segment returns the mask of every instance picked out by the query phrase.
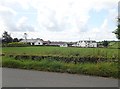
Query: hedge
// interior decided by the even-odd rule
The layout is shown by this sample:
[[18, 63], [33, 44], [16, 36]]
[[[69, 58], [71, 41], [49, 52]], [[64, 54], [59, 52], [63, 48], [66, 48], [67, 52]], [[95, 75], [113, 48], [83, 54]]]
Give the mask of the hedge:
[[22, 42], [13, 42], [11, 43], [1, 45], [4, 47], [25, 47], [30, 45]]
[[114, 59], [109, 59], [102, 57], [91, 57], [93, 56], [89, 57], [85, 57], [73, 56], [50, 56], [44, 55], [40, 56], [39, 54], [39, 56], [35, 55], [25, 55], [27, 54], [19, 55], [14, 55], [11, 54], [7, 55], [7, 56], [15, 58], [17, 60], [36, 60], [47, 59], [51, 61], [55, 60], [56, 61], [61, 61], [66, 63], [70, 63], [70, 62], [75, 64], [80, 63], [91, 62], [91, 63], [106, 62], [118, 62], [118, 60]]

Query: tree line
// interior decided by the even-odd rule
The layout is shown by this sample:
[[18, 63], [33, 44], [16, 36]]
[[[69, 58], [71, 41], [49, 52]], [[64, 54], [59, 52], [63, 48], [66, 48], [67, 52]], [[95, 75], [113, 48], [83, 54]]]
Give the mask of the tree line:
[[5, 32], [2, 34], [2, 43], [4, 44], [5, 43], [18, 42], [22, 40], [22, 38], [20, 39], [11, 37], [10, 33], [9, 35], [7, 31], [3, 31]]

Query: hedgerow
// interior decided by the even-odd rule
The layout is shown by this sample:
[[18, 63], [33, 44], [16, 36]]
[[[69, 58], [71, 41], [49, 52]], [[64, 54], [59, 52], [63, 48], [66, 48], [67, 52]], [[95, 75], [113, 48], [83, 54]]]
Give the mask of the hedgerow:
[[37, 61], [33, 60], [17, 60], [12, 57], [11, 58], [9, 57], [4, 56], [2, 60], [2, 66], [5, 67], [14, 68], [29, 69], [36, 70], [47, 71], [56, 72], [60, 72], [64, 73], [63, 72], [75, 74], [81, 74], [92, 75], [96, 76], [109, 77], [120, 78], [119, 74], [118, 76], [119, 72], [118, 67], [118, 63], [112, 62], [106, 62], [92, 63], [88, 63], [90, 62], [76, 64], [72, 63], [67, 63], [59, 61], [51, 61], [46, 59], [42, 59], [39, 61], [35, 60]]

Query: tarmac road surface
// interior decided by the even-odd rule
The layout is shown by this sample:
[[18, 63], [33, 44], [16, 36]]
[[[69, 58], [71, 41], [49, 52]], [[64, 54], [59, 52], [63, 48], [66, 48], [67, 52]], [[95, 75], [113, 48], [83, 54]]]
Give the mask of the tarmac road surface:
[[18, 69], [6, 68], [2, 68], [2, 87], [118, 87], [118, 81], [117, 79], [109, 78], [97, 77], [81, 75], [73, 74], [62, 73], [46, 72], [40, 71], [28, 70]]

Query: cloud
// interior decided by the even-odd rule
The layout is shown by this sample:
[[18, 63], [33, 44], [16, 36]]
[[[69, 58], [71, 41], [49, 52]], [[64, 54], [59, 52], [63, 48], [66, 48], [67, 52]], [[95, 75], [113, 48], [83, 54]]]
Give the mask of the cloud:
[[112, 8], [115, 4], [116, 6], [117, 0], [115, 1], [103, 0], [97, 1], [99, 0], [90, 0], [92, 1], [84, 0], [85, 1], [77, 0], [50, 0], [52, 1], [46, 0], [36, 0], [36, 3], [33, 3], [33, 7], [36, 8], [38, 13], [37, 16], [38, 19], [37, 19], [40, 26], [48, 30], [53, 31], [64, 31], [68, 29], [70, 30], [71, 29], [76, 29], [80, 31], [84, 31], [84, 29], [87, 30], [87, 28], [84, 28], [86, 25], [89, 18], [89, 12], [92, 8], [93, 9], [97, 11], [99, 11], [103, 9], [107, 9], [107, 10]]
[[[116, 38], [109, 32], [114, 28], [110, 28], [108, 25], [110, 21], [113, 21], [117, 13], [116, 7], [117, 7], [118, 0], [73, 0], [0, 0], [0, 6], [4, 6], [4, 8], [8, 7], [6, 8], [8, 9], [1, 9], [0, 12], [0, 16], [2, 20], [0, 22], [2, 23], [2, 27], [12, 32], [19, 32], [19, 34], [26, 31], [30, 33], [31, 37], [37, 37], [39, 36], [44, 39], [59, 40], [71, 40], [88, 39], [90, 36], [92, 39], [96, 39], [99, 40], [105, 38], [105, 39], [109, 38], [107, 34], [112, 35], [111, 38], [112, 39]], [[87, 23], [89, 19], [90, 18], [89, 13], [91, 10], [95, 10], [97, 12], [104, 10], [108, 11], [109, 13], [107, 14], [109, 14], [107, 18], [103, 20], [103, 22], [100, 27], [93, 26], [95, 27], [93, 28], [89, 28], [89, 24]], [[21, 14], [23, 13], [22, 11], [26, 12], [31, 10], [31, 8], [35, 10], [36, 10], [37, 14], [35, 25], [29, 20], [33, 19], [33, 17], [29, 15], [25, 15]], [[101, 39], [99, 36], [103, 35]], [[6, 19], [4, 16], [6, 13]], [[97, 38], [96, 38], [96, 36], [99, 35]], [[34, 32], [33, 34], [30, 32]], [[2, 18], [4, 17], [5, 19]]]
[[3, 36], [1, 35], [7, 28], [5, 24], [4, 23], [0, 17], [0, 38]]
[[93, 2], [93, 7], [92, 8], [97, 11], [99, 11], [103, 9], [109, 10], [114, 7], [118, 7], [117, 4], [118, 6], [118, 1], [120, 0], [98, 0], [100, 1], [96, 0], [91, 0], [92, 4]]
[[34, 31], [34, 26], [33, 26], [30, 24], [28, 24], [28, 18], [24, 16], [22, 17], [18, 20], [18, 21], [16, 25], [16, 30], [19, 31], [25, 31], [23, 32], [27, 31], [31, 31], [29, 32]]
[[[72, 5], [70, 4], [72, 0], [70, 1], [64, 0], [66, 1], [61, 0], [60, 2], [60, 0], [58, 1], [52, 0], [52, 2], [51, 0], [49, 4], [49, 0], [47, 4], [46, 1], [38, 2], [42, 4], [37, 7], [36, 6], [38, 5], [35, 5], [36, 10], [37, 8], [38, 14], [38, 23], [42, 26], [46, 28], [47, 30], [54, 31], [64, 31], [68, 29], [70, 30], [69, 26], [70, 27], [73, 28], [77, 29], [75, 28], [79, 29], [82, 27], [80, 26], [84, 26], [83, 23], [84, 25], [87, 21], [89, 17], [85, 9], [87, 9], [83, 7], [86, 7], [77, 3], [79, 2], [72, 3]], [[79, 6], [81, 6], [80, 10], [79, 8], [78, 10]], [[80, 25], [81, 23], [82, 25]]]
[[108, 20], [106, 19], [104, 19], [102, 26], [101, 24], [101, 29], [107, 29], [108, 27]]
[[9, 31], [12, 29], [9, 29], [15, 27], [12, 25], [13, 21], [13, 19], [12, 19], [17, 13], [12, 9], [11, 8], [0, 5], [0, 31], [1, 29], [0, 34], [1, 34], [5, 31]]
[[7, 14], [12, 15], [16, 15], [17, 13], [12, 9], [11, 8], [0, 5], [0, 11], [1, 15], [9, 15]]
[[10, 7], [22, 7], [24, 9], [28, 10], [30, 7], [31, 0], [0, 0], [0, 5], [2, 5]]
[[102, 40], [100, 41], [105, 40], [114, 40], [116, 38], [114, 34], [111, 32], [115, 29], [111, 29], [109, 26], [109, 24], [108, 19], [104, 19], [104, 20], [100, 27], [98, 28], [99, 27], [95, 28], [94, 28], [89, 32], [87, 33], [90, 33], [93, 37], [94, 35], [93, 39], [94, 38], [97, 40]]
[[18, 14], [16, 10], [15, 12], [15, 10], [11, 8], [6, 6], [0, 5], [0, 27], [1, 31], [0, 34], [4, 33], [2, 32], [4, 31], [15, 32], [19, 31], [17, 32], [22, 31], [22, 32], [29, 31], [34, 31], [34, 26], [33, 25], [28, 23], [29, 21], [27, 17], [23, 16], [20, 18], [19, 16], [19, 19], [16, 19]]

